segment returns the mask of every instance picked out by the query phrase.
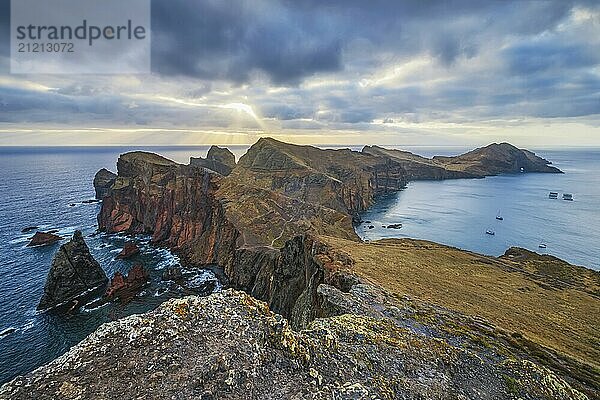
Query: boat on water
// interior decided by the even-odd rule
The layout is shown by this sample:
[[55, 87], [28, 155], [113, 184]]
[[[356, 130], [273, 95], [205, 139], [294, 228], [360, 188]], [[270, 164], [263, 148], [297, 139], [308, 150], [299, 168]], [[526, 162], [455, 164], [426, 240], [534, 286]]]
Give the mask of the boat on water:
[[493, 230], [489, 229], [487, 231], [486, 229], [486, 234], [491, 235], [495, 235], [495, 232]]
[[549, 194], [549, 198], [552, 199], [557, 199], [558, 197], [558, 192], [550, 192]]
[[562, 199], [563, 197], [563, 200], [573, 201], [573, 195], [568, 193], [564, 193]]
[[546, 249], [547, 247], [547, 245], [546, 244], [542, 242], [543, 243], [540, 243], [538, 247], [541, 249]]
[[496, 216], [496, 220], [498, 220], [502, 221], [504, 219], [501, 215], [500, 210], [499, 210]]

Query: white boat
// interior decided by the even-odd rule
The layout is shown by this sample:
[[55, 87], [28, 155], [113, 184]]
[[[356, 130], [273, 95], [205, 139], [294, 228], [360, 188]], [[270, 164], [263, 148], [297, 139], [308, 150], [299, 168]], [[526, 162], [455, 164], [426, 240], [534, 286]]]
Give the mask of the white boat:
[[495, 232], [493, 230], [489, 229], [487, 231], [486, 229], [486, 234], [491, 235], [495, 235]]
[[573, 201], [573, 195], [568, 193], [564, 193], [562, 198], [564, 199], [562, 200]]
[[546, 244], [542, 242], [543, 243], [540, 243], [538, 247], [541, 249], [546, 249], [547, 247], [547, 245]]
[[557, 199], [558, 197], [558, 192], [550, 192], [549, 194], [549, 198], [552, 199]]

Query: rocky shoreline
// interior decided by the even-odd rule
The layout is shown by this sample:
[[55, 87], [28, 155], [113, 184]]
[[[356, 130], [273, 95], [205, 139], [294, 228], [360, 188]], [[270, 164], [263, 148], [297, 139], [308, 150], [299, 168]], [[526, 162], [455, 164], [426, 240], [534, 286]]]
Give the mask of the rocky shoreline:
[[[536, 257], [497, 259], [414, 241], [408, 248], [405, 242], [382, 241], [365, 244], [355, 235], [352, 222], [382, 194], [402, 189], [409, 180], [471, 178], [514, 172], [561, 172], [545, 160], [503, 142], [454, 157], [426, 159], [406, 152], [367, 146], [360, 152], [291, 145], [271, 139], [261, 139], [238, 161], [224, 148], [212, 148], [207, 159], [193, 159], [185, 166], [151, 153], [135, 152], [120, 156], [115, 177], [101, 170], [96, 187], [103, 200], [98, 220], [99, 229], [109, 233], [152, 234], [152, 243], [172, 249], [188, 268], [219, 265], [235, 291], [169, 301], [155, 311], [105, 325], [58, 360], [2, 387], [0, 398], [25, 398], [31, 392], [38, 398], [92, 398], [125, 394], [129, 397], [177, 398], [495, 398], [576, 399], [597, 398], [599, 371], [594, 347], [567, 352], [553, 341], [539, 341], [540, 329], [553, 328], [550, 317], [536, 320], [542, 328], [494, 313], [495, 287], [473, 292], [481, 306], [475, 313], [461, 307], [451, 290], [432, 298], [420, 290], [419, 270], [435, 260], [435, 271], [446, 270], [447, 288], [468, 280], [457, 278], [471, 265], [499, 281], [518, 282], [508, 288], [517, 309], [526, 298], [517, 296], [521, 286], [541, 287], [529, 295], [551, 304], [557, 297], [568, 307], [594, 310], [598, 303], [599, 273], [582, 271], [566, 263], [554, 263], [550, 271]], [[579, 322], [585, 327], [586, 342], [596, 340], [597, 315], [593, 313]], [[148, 377], [148, 385], [132, 385], [129, 377], [139, 374]], [[575, 283], [567, 287], [549, 285], [545, 280], [565, 282], [567, 276]], [[403, 265], [414, 257], [412, 275], [402, 275]], [[559, 325], [559, 333], [565, 338], [573, 337], [567, 326]], [[408, 288], [394, 283], [396, 279], [415, 282]], [[473, 285], [485, 286], [487, 281], [476, 276]], [[445, 285], [430, 274], [430, 285]], [[511, 331], [515, 323], [521, 324], [521, 331]], [[124, 370], [114, 371], [113, 365], [122, 365]]]

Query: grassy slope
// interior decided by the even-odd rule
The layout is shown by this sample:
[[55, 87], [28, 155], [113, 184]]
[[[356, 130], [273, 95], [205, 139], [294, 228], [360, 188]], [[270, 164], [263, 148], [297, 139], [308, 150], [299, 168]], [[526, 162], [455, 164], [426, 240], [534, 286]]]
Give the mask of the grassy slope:
[[[358, 243], [336, 238], [324, 239], [336, 249], [348, 253], [355, 262], [353, 269], [355, 273], [393, 293], [410, 295], [473, 316], [480, 316], [511, 332], [517, 332], [538, 343], [573, 357], [590, 365], [596, 369], [600, 368], [600, 300], [593, 294], [594, 288], [586, 287], [591, 280], [597, 282], [597, 272], [589, 271], [589, 275], [596, 278], [588, 279], [576, 284], [555, 284], [544, 275], [532, 274], [525, 263], [522, 267], [519, 262], [484, 256], [429, 242], [409, 239], [393, 239], [367, 243]], [[576, 274], [581, 274], [580, 267], [571, 267]]]

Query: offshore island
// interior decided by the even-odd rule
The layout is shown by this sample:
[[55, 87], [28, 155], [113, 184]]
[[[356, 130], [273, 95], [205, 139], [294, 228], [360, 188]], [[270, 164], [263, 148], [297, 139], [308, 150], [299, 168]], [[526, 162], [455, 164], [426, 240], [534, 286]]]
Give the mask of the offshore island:
[[[411, 180], [475, 178], [507, 173], [561, 173], [549, 161], [506, 143], [490, 145], [455, 157], [424, 158], [408, 152], [367, 145], [362, 151], [320, 149], [262, 138], [237, 162], [229, 149], [212, 146], [206, 158], [191, 158], [188, 165], [179, 164], [153, 153], [133, 152], [120, 155], [116, 174], [101, 169], [94, 180], [97, 198], [102, 201], [97, 228], [105, 233], [151, 234], [153, 244], [171, 249], [187, 268], [219, 267], [222, 271], [227, 289], [205, 297], [191, 296], [167, 301], [153, 311], [103, 324], [91, 335], [56, 360], [2, 386], [1, 399], [91, 399], [102, 398], [203, 399], [291, 398], [314, 399], [592, 399], [600, 397], [600, 312], [600, 273], [520, 248], [510, 248], [500, 257], [486, 256], [422, 240], [396, 239], [362, 242], [353, 227], [379, 196], [402, 189]], [[80, 233], [60, 249], [50, 270], [41, 308], [50, 308], [80, 296], [94, 286], [116, 294], [121, 287], [137, 287], [137, 277], [145, 278], [141, 267], [124, 278], [109, 280], [88, 250]], [[71, 285], [73, 274], [81, 278], [79, 287]]]

